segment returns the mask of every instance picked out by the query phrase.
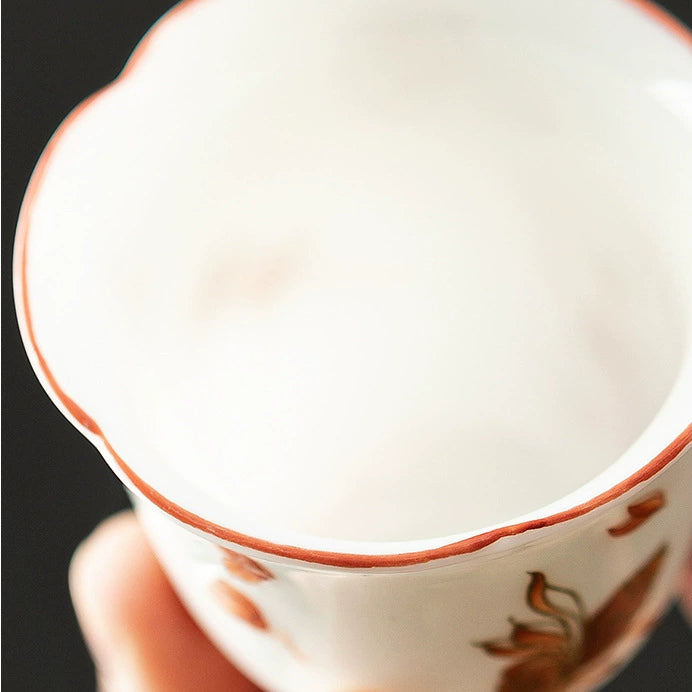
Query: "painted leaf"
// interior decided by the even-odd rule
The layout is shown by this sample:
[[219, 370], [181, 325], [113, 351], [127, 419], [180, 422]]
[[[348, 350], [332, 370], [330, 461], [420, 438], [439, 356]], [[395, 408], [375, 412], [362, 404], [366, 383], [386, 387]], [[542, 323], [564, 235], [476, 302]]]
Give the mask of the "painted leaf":
[[541, 629], [521, 623], [515, 623], [512, 635], [512, 641], [519, 646], [542, 649], [542, 650], [559, 649], [564, 648], [567, 643], [567, 636], [562, 632], [552, 631]]
[[645, 565], [620, 587], [615, 593], [585, 624], [583, 662], [588, 661], [595, 657], [621, 637], [627, 630], [637, 612], [642, 605], [660, 568], [667, 551], [667, 546], [662, 546]]
[[217, 598], [227, 611], [255, 628], [264, 630], [268, 629], [268, 625], [264, 617], [259, 609], [251, 599], [222, 580], [218, 580], [213, 585], [213, 591]]

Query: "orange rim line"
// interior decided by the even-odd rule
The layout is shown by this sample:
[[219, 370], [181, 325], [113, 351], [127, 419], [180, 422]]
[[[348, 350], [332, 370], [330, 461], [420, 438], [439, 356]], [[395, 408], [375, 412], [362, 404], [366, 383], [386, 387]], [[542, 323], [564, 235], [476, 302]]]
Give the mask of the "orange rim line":
[[[74, 122], [99, 96], [129, 75], [145, 52], [153, 33], [166, 21], [194, 4], [195, 0], [183, 0], [160, 19], [141, 40], [119, 76], [112, 82], [88, 97], [71, 112], [55, 132], [42, 154], [29, 183], [20, 214], [17, 230], [15, 272], [18, 276], [26, 334], [41, 371], [54, 395], [82, 428], [99, 438], [123, 474], [142, 495], [172, 517], [187, 525], [223, 540], [262, 552], [293, 559], [330, 566], [354, 568], [397, 567], [413, 565], [474, 552], [486, 547], [503, 538], [555, 525], [581, 516], [609, 502], [654, 476], [677, 457], [692, 441], [692, 423], [688, 426], [652, 460], [626, 479], [588, 501], [561, 512], [546, 517], [505, 526], [439, 547], [415, 552], [373, 555], [316, 550], [275, 543], [244, 534], [207, 520], [171, 501], [137, 475], [113, 447], [98, 423], [64, 391], [53, 374], [37, 343], [28, 302], [27, 269], [27, 243], [30, 213], [48, 162], [59, 140]], [[692, 46], [692, 32], [665, 10], [649, 0], [626, 0], [649, 14], [687, 44]]]

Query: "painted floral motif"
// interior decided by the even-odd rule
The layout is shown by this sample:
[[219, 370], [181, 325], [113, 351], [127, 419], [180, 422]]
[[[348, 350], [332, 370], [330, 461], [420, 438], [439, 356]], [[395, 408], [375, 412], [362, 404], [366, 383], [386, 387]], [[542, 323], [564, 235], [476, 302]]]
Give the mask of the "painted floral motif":
[[661, 490], [656, 492], [642, 500], [627, 507], [628, 518], [620, 524], [607, 529], [611, 536], [618, 537], [625, 535], [633, 531], [650, 518], [655, 513], [665, 506], [665, 495]]
[[630, 629], [633, 620], [648, 594], [667, 552], [667, 548], [664, 544], [640, 569], [618, 588], [612, 596], [591, 616], [587, 615], [582, 599], [576, 591], [551, 584], [542, 572], [532, 572], [526, 595], [528, 605], [541, 619], [534, 622], [520, 622], [510, 619], [512, 631], [507, 639], [488, 641], [478, 644], [491, 656], [510, 658], [514, 662], [504, 670], [497, 687], [498, 692], [558, 692], [577, 679], [586, 665], [604, 652]]
[[245, 595], [222, 580], [218, 580], [213, 584], [212, 589], [218, 600], [227, 611], [244, 621], [249, 625], [258, 629], [264, 630], [268, 630], [268, 623], [259, 609], [252, 600]]
[[223, 580], [219, 579], [211, 584], [211, 592], [225, 612], [241, 620], [251, 627], [269, 634], [281, 643], [296, 659], [304, 661], [306, 658], [302, 651], [297, 647], [290, 636], [285, 633], [271, 628], [263, 613], [253, 600]]
[[273, 574], [262, 565], [248, 557], [232, 550], [223, 548], [223, 563], [227, 571], [232, 575], [249, 583], [255, 583], [275, 578]]

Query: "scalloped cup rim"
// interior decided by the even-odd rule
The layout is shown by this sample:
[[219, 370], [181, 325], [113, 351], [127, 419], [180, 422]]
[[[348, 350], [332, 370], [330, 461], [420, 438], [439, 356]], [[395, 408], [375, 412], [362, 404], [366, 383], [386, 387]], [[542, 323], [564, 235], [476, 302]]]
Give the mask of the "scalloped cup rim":
[[[61, 389], [36, 343], [26, 304], [25, 240], [29, 225], [29, 210], [40, 184], [43, 170], [55, 144], [77, 116], [98, 97], [130, 74], [153, 32], [159, 29], [166, 19], [193, 4], [197, 0], [182, 0], [155, 23], [140, 41], [118, 76], [111, 82], [81, 102], [63, 121], [46, 146], [32, 175], [20, 212], [14, 251], [14, 293], [20, 332], [34, 371], [49, 396], [66, 417], [94, 444], [112, 469], [130, 491], [141, 496], [187, 528], [215, 538], [220, 542], [255, 551], [270, 560], [283, 558], [313, 564], [317, 567], [380, 568], [409, 567], [470, 554], [493, 545], [494, 552], [514, 547], [516, 543], [502, 538], [517, 537], [528, 540], [527, 532], [560, 524], [582, 517], [608, 505], [651, 480], [682, 455], [692, 444], [692, 426], [684, 412], [692, 410], [692, 351], [689, 347], [669, 395], [654, 419], [627, 451], [587, 483], [554, 501], [531, 512], [501, 523], [456, 534], [404, 541], [354, 541], [318, 537], [294, 532], [278, 532], [264, 525], [235, 530], [209, 520], [182, 507], [165, 497], [134, 472], [118, 454], [94, 420]], [[647, 0], [628, 0], [631, 4], [649, 12], [652, 19], [665, 25], [676, 38], [692, 45], [692, 34], [663, 10]], [[692, 315], [686, 333], [692, 337]]]

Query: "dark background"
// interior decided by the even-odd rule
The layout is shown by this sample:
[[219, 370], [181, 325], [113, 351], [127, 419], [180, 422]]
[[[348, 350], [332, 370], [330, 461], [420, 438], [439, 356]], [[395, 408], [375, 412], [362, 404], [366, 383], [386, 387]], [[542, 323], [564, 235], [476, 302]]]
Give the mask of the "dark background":
[[[71, 554], [82, 538], [105, 516], [128, 505], [122, 488], [94, 448], [68, 423], [48, 399], [32, 373], [21, 344], [15, 320], [11, 283], [11, 258], [14, 230], [23, 193], [34, 165], [53, 131], [75, 105], [117, 75], [136, 43], [152, 22], [174, 3], [163, 0], [6, 0], [3, 4], [3, 129], [2, 234], [3, 456], [2, 555], [3, 559], [2, 680], [6, 690], [88, 690], [94, 687], [92, 667], [73, 616], [67, 588], [67, 570]], [[608, 692], [692, 691], [692, 633], [677, 610], [672, 611], [636, 660], [607, 688]], [[692, 25], [692, 0], [669, 0], [661, 4]]]

